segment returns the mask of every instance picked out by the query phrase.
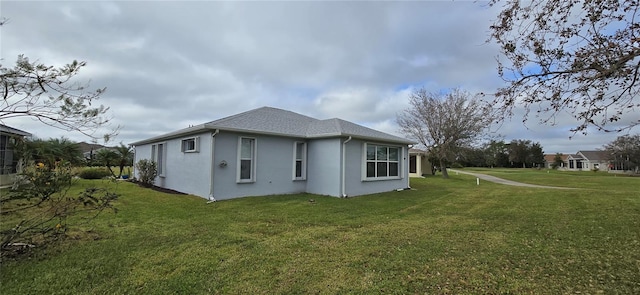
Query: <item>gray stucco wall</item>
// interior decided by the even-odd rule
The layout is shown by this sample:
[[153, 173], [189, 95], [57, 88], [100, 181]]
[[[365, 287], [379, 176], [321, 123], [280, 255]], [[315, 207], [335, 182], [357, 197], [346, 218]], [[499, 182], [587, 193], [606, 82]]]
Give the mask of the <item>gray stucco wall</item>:
[[330, 138], [328, 139], [314, 139], [309, 141], [308, 146], [308, 163], [307, 192], [314, 194], [336, 196], [340, 196], [341, 184], [341, 138]]
[[407, 147], [394, 144], [379, 142], [367, 142], [370, 143], [402, 147], [402, 154], [400, 159], [401, 179], [380, 180], [372, 181], [363, 181], [362, 177], [364, 154], [364, 147], [365, 141], [353, 139], [346, 144], [346, 190], [347, 196], [354, 196], [395, 190], [408, 187], [408, 178], [409, 172]]
[[[248, 196], [254, 196], [308, 192], [314, 194], [336, 196], [342, 196], [342, 149], [345, 138], [303, 139], [222, 131], [216, 135], [212, 161], [212, 132], [197, 134], [199, 145], [197, 153], [182, 153], [181, 148], [182, 139], [193, 137], [189, 136], [164, 141], [166, 147], [165, 176], [156, 178], [156, 185], [207, 198], [210, 196], [211, 180], [213, 178], [213, 195], [215, 199], [220, 200]], [[394, 190], [408, 187], [408, 148], [402, 145], [401, 168], [401, 179], [370, 181], [363, 181], [362, 177], [364, 145], [365, 141], [354, 139], [346, 144], [346, 178], [345, 187], [347, 196], [354, 196]], [[238, 145], [240, 137], [249, 137], [256, 139], [256, 176], [254, 183], [237, 183], [238, 163]], [[307, 142], [307, 167], [306, 180], [293, 180], [294, 142]], [[151, 158], [151, 144], [136, 146], [135, 161]], [[219, 165], [224, 161], [227, 165]], [[399, 145], [387, 144], [394, 147]]]
[[[215, 137], [215, 152], [214, 160], [215, 164], [214, 177], [214, 196], [217, 200], [248, 196], [298, 193], [305, 192], [306, 181], [293, 181], [294, 141], [306, 141], [302, 139], [271, 136], [243, 133], [221, 132]], [[238, 142], [240, 136], [256, 138], [256, 178], [254, 183], [237, 183], [237, 172], [239, 168], [237, 162]], [[228, 164], [224, 168], [219, 165], [223, 160]]]
[[[208, 198], [210, 190], [211, 154], [211, 133], [202, 133], [200, 134], [187, 136], [179, 138], [163, 141], [166, 145], [165, 177], [158, 176], [155, 181], [155, 185], [203, 197]], [[199, 145], [198, 152], [182, 153], [181, 148], [182, 140], [186, 138], [191, 138], [197, 136]], [[135, 162], [144, 159], [151, 159], [152, 143], [135, 147]], [[138, 170], [135, 177], [139, 177]]]

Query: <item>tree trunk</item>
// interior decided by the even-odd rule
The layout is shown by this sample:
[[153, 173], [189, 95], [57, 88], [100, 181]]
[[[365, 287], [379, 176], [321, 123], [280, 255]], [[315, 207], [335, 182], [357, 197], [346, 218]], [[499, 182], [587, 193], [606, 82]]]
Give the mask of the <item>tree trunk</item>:
[[443, 159], [440, 159], [440, 166], [442, 173], [443, 178], [448, 179], [449, 177], [445, 163]]
[[106, 166], [113, 177], [115, 178], [116, 176], [114, 172], [109, 164], [106, 165]]

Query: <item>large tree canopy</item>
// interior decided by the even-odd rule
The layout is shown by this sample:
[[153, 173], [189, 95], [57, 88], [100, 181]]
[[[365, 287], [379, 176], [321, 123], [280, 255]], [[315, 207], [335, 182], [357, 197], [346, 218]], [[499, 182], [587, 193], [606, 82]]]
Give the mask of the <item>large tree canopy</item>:
[[627, 170], [631, 170], [638, 174], [640, 167], [640, 134], [633, 135], [628, 135], [620, 136], [613, 141], [604, 146], [604, 150], [609, 154], [609, 159], [616, 169]]
[[[640, 107], [640, 24], [639, 1], [591, 0], [535, 0], [527, 2], [513, 1], [504, 1], [503, 9], [491, 28], [491, 37], [501, 48], [501, 53], [507, 60], [499, 58], [498, 73], [508, 84], [497, 91], [495, 104], [511, 115], [515, 105], [524, 105], [527, 111], [524, 121], [533, 113], [541, 122], [554, 124], [559, 114], [566, 112], [572, 115], [577, 121], [572, 131], [586, 133], [589, 125], [605, 131], [620, 131], [640, 124], [640, 118], [634, 114]], [[492, 0], [490, 4], [495, 6], [503, 0]]]
[[544, 162], [544, 153], [542, 147], [539, 142], [533, 142], [530, 140], [513, 140], [508, 144], [509, 160], [511, 163], [511, 167], [520, 167], [524, 168], [531, 167], [541, 167]]
[[21, 117], [30, 117], [36, 119], [45, 124], [70, 131], [76, 131], [95, 138], [95, 131], [109, 122], [107, 115], [108, 108], [101, 105], [95, 106], [95, 102], [105, 90], [104, 88], [93, 91], [87, 91], [86, 86], [73, 80], [79, 70], [87, 63], [74, 61], [62, 67], [48, 66], [38, 62], [32, 62], [26, 57], [20, 54], [14, 67], [10, 68], [0, 65], [0, 122], [10, 118]]
[[397, 121], [403, 133], [416, 140], [427, 148], [431, 155], [439, 159], [443, 177], [448, 178], [446, 163], [452, 161], [461, 148], [471, 146], [471, 143], [483, 135], [482, 131], [489, 126], [492, 120], [491, 114], [492, 110], [488, 104], [467, 92], [457, 89], [451, 91], [447, 93], [429, 93], [424, 89], [420, 89], [413, 92], [410, 96], [410, 107], [398, 116]]

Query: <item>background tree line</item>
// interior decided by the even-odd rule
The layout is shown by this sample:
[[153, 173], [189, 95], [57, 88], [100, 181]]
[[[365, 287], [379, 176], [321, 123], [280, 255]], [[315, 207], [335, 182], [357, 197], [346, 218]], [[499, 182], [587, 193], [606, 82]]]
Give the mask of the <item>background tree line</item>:
[[451, 165], [454, 167], [493, 167], [516, 168], [534, 168], [544, 166], [544, 154], [543, 149], [540, 143], [529, 140], [521, 140], [519, 139], [508, 142], [495, 140], [491, 140], [478, 146], [470, 146], [461, 149], [455, 160]]

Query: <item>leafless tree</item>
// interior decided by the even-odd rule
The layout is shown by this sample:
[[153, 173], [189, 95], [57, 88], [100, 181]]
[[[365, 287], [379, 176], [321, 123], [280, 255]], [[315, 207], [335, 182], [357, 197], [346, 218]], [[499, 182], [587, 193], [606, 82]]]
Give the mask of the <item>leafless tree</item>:
[[429, 93], [424, 89], [414, 90], [410, 97], [410, 107], [397, 115], [397, 121], [403, 133], [427, 147], [429, 153], [439, 160], [439, 164], [444, 178], [448, 178], [446, 166], [447, 162], [452, 161], [458, 150], [462, 147], [470, 146], [476, 140], [483, 135], [483, 130], [489, 127], [492, 121], [492, 107], [480, 98], [460, 89], [454, 89], [447, 93]]
[[509, 115], [513, 114], [513, 107], [523, 105], [526, 109], [525, 122], [532, 113], [542, 123], [554, 125], [558, 115], [565, 112], [571, 114], [577, 122], [572, 131], [587, 134], [587, 127], [592, 126], [602, 131], [622, 131], [640, 124], [640, 118], [634, 114], [640, 107], [639, 91], [640, 65], [640, 1], [634, 0], [623, 1], [607, 0], [534, 0], [530, 1], [492, 0], [489, 5], [503, 4], [502, 10], [491, 27], [491, 39], [499, 45], [505, 60], [498, 60], [498, 73], [508, 84], [497, 91], [494, 103]]

